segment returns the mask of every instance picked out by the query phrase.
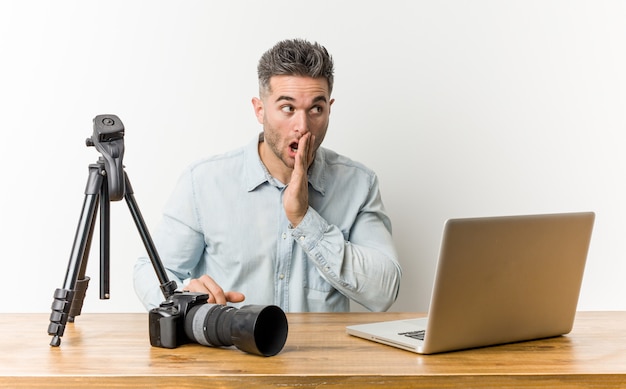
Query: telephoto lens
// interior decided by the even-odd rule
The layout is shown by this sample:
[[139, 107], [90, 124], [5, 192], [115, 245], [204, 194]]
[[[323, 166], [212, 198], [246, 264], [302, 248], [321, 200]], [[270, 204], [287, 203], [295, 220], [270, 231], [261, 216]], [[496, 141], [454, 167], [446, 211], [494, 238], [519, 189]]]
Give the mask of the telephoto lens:
[[257, 305], [247, 305], [238, 309], [234, 307], [207, 303], [193, 306], [188, 312], [184, 320], [184, 327], [187, 337], [200, 344], [208, 346], [218, 347], [235, 345], [240, 350], [253, 354], [264, 356], [273, 356], [281, 351], [287, 339], [288, 327], [286, 315], [279, 307], [272, 305], [267, 306]]

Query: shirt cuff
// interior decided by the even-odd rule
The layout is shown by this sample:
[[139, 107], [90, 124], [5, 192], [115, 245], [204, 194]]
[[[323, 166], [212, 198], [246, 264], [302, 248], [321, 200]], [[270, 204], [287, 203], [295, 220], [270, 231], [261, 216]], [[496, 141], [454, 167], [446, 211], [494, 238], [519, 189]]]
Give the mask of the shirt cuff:
[[309, 250], [315, 246], [323, 237], [324, 233], [328, 229], [328, 224], [313, 208], [309, 207], [303, 219], [295, 228], [290, 223], [289, 228], [290, 228], [292, 237]]

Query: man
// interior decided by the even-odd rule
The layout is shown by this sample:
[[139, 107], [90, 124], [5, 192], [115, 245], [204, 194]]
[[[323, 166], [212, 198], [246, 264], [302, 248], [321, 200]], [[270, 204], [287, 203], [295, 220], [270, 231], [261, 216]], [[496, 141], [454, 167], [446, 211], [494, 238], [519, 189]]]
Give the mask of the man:
[[[325, 48], [316, 43], [295, 39], [280, 42], [264, 54], [258, 63], [259, 97], [251, 99], [254, 111], [264, 131], [247, 146], [194, 164], [182, 175], [165, 209], [162, 223], [156, 231], [154, 241], [169, 276], [185, 291], [209, 293], [209, 303], [237, 305], [245, 300], [246, 304], [277, 305], [286, 311], [348, 311], [350, 299], [373, 311], [387, 310], [397, 297], [401, 273], [391, 236], [391, 224], [382, 204], [376, 175], [366, 167], [320, 146], [326, 134], [332, 104], [333, 62]], [[140, 258], [135, 267], [135, 291], [149, 310], [164, 300], [151, 264], [147, 258]]]

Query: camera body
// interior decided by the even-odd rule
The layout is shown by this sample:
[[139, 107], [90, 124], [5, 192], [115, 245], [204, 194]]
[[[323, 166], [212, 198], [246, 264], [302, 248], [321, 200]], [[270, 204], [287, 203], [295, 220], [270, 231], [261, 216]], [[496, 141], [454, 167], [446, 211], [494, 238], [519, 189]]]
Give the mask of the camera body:
[[198, 305], [206, 304], [209, 298], [208, 294], [189, 292], [179, 292], [177, 291], [165, 301], [161, 303], [159, 307], [150, 310], [149, 315], [149, 333], [151, 345], [156, 347], [171, 348], [175, 348], [183, 344], [192, 342], [185, 334], [185, 318], [191, 308]]

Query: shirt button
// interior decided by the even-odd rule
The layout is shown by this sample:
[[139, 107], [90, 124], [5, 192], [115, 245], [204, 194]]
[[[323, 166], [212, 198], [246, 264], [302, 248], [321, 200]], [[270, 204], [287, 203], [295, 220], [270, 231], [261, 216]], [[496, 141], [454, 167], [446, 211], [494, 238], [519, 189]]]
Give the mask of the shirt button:
[[300, 236], [299, 239], [301, 241], [305, 240], [305, 236]]
[[285, 233], [282, 234], [282, 239], [286, 239], [287, 238], [287, 234]]
[[279, 279], [283, 280], [285, 277], [285, 275], [281, 273], [279, 276]]

